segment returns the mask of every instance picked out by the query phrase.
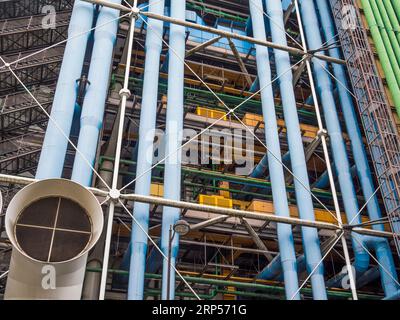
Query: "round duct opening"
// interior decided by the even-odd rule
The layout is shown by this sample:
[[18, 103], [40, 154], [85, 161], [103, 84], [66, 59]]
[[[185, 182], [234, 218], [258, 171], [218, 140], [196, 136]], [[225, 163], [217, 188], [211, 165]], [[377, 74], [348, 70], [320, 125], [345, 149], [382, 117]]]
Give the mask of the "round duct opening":
[[86, 188], [72, 181], [63, 179], [48, 179], [33, 183], [25, 187], [17, 193], [11, 201], [7, 209], [5, 222], [7, 234], [14, 247], [23, 255], [37, 262], [54, 264], [63, 263], [77, 259], [90, 250], [98, 240], [103, 226], [103, 213], [97, 198]]
[[20, 214], [17, 218], [14, 231], [16, 240], [20, 249], [30, 257], [43, 262], [60, 262], [72, 259], [84, 251], [89, 244], [92, 232], [92, 223], [85, 209], [73, 200], [67, 198], [54, 196], [40, 199], [28, 205]]

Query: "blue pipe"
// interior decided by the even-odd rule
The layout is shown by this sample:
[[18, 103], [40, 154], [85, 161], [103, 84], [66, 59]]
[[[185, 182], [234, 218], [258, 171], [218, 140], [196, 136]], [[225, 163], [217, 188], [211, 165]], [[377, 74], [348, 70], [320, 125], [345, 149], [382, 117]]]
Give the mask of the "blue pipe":
[[304, 103], [308, 105], [314, 105], [314, 100], [312, 94], [310, 94], [307, 99], [306, 99]]
[[[249, 177], [254, 178], [262, 178], [265, 176], [266, 172], [268, 169], [268, 157], [266, 153], [263, 157], [250, 174]], [[290, 152], [288, 151], [282, 156], [282, 160], [286, 165], [290, 165], [289, 161], [290, 159]]]
[[[280, 260], [280, 256], [278, 255], [265, 267], [264, 267], [256, 277], [257, 279], [274, 280], [282, 282], [284, 280], [282, 274], [282, 266]], [[306, 260], [304, 254], [301, 255], [296, 258], [297, 268], [297, 272], [300, 273], [304, 271], [307, 267]]]
[[[291, 64], [289, 54], [281, 50], [274, 50], [275, 60], [281, 93], [284, 115], [287, 131], [288, 144], [290, 152], [290, 159], [292, 170], [297, 179], [294, 179], [295, 189], [300, 218], [311, 221], [315, 220], [313, 205], [311, 195], [309, 191], [309, 181], [299, 121], [297, 113], [296, 102], [293, 86], [293, 76], [291, 70]], [[307, 270], [310, 274], [316, 268], [311, 277], [313, 296], [315, 300], [327, 300], [324, 278], [324, 271], [323, 264], [318, 264], [322, 258], [320, 249], [320, 245], [317, 228], [303, 227], [302, 232], [303, 243], [305, 254]], [[284, 22], [283, 21], [283, 10], [281, 0], [269, 0], [265, 1], [266, 11], [270, 19], [270, 28], [273, 42], [282, 45], [287, 45]]]
[[51, 116], [57, 124], [49, 120], [36, 173], [36, 179], [57, 178], [61, 177], [63, 169], [68, 142], [60, 128], [68, 138], [71, 129], [77, 93], [77, 82], [81, 75], [85, 54], [90, 32], [77, 36], [80, 34], [91, 29], [94, 15], [93, 5], [80, 0], [76, 0], [73, 9], [68, 31], [68, 40], [66, 46], [55, 93], [51, 112]]
[[268, 157], [266, 153], [257, 165], [253, 170], [249, 176], [253, 178], [259, 178], [263, 177], [268, 169]]
[[[329, 119], [326, 124], [329, 134], [334, 162], [338, 176], [343, 202], [348, 221], [351, 221], [356, 215], [359, 210], [356, 196], [350, 170], [350, 165], [347, 156], [345, 144], [342, 136], [342, 132], [336, 108], [330, 76], [325, 69], [329, 69], [327, 63], [321, 60], [317, 61], [313, 58], [313, 67], [316, 78], [317, 89], [321, 99], [325, 117], [325, 119]], [[319, 50], [323, 43], [318, 27], [319, 23], [313, 1], [305, 0], [300, 0], [301, 10], [302, 17], [308, 44], [310, 50]], [[363, 239], [361, 235], [352, 233], [352, 243], [355, 256], [354, 268], [358, 272], [364, 272], [368, 269], [369, 263], [369, 255], [355, 239], [355, 238], [362, 243]], [[361, 223], [361, 217], [354, 218], [353, 224], [357, 224]]]
[[260, 86], [259, 85], [259, 81], [258, 77], [256, 77], [249, 89], [249, 92], [254, 93], [259, 90]]
[[[359, 180], [363, 191], [364, 199], [370, 199], [367, 205], [368, 215], [371, 220], [380, 219], [382, 216], [377, 197], [374, 195], [375, 189], [362, 138], [361, 131], [358, 124], [355, 108], [352, 98], [349, 93], [345, 88], [349, 88], [350, 86], [347, 80], [345, 69], [342, 65], [337, 64], [333, 64], [333, 72], [337, 79], [337, 88], [344, 118], [347, 130], [351, 143], [352, 150]], [[378, 238], [370, 238], [371, 244], [375, 250], [378, 260], [382, 266], [390, 272], [393, 279], [383, 270], [381, 270], [381, 280], [386, 296], [390, 296], [399, 289], [395, 282], [397, 279], [393, 258], [389, 244], [387, 240]], [[328, 4], [325, 0], [316, 0], [317, 5], [319, 12], [321, 24], [326, 40], [333, 39], [335, 35], [335, 28]], [[338, 48], [332, 47], [329, 51], [329, 55], [336, 58], [341, 58], [340, 52]], [[374, 230], [384, 231], [383, 223], [372, 226]]]
[[[317, 180], [313, 185], [313, 188], [323, 189], [329, 187], [329, 177], [327, 169]], [[357, 169], [355, 165], [353, 165], [350, 170], [351, 170], [351, 174], [353, 178], [354, 177], [357, 175]], [[334, 169], [333, 171], [334, 176], [335, 180], [337, 176], [337, 173]]]
[[[185, 27], [174, 24], [170, 24], [170, 29], [169, 46], [168, 81], [166, 125], [166, 133], [165, 137], [166, 141], [165, 149], [166, 155], [172, 155], [165, 161], [164, 182], [164, 199], [180, 200], [181, 192], [181, 152], [175, 152], [181, 145], [182, 140], [184, 93], [184, 71], [185, 45]], [[179, 208], [163, 207], [162, 225], [161, 248], [166, 257], [168, 255], [170, 226], [173, 226], [179, 218], [180, 212]], [[171, 0], [171, 17], [178, 19], [185, 20], [186, 5], [184, 0]], [[168, 261], [164, 258], [163, 263], [162, 294], [162, 299], [167, 299], [168, 278], [167, 276], [169, 268]], [[171, 246], [171, 264], [175, 265], [176, 260], [178, 253], [179, 239], [179, 235], [175, 233]], [[170, 278], [170, 287], [169, 296], [172, 301], [175, 295], [175, 272], [171, 267]]]
[[[147, 34], [145, 46], [146, 55], [145, 62], [141, 112], [139, 129], [138, 150], [139, 157], [137, 157], [136, 172], [137, 180], [135, 184], [135, 193], [143, 195], [150, 195], [151, 181], [151, 169], [153, 158], [153, 143], [155, 132], [157, 104], [160, 61], [160, 57], [162, 45], [163, 21], [149, 18], [148, 23]], [[135, 222], [132, 227], [131, 240], [131, 244], [133, 249], [130, 257], [130, 266], [128, 290], [128, 300], [142, 300], [143, 298], [145, 265], [147, 248], [147, 236]], [[133, 213], [135, 217], [144, 229], [147, 231], [149, 222], [149, 204], [137, 202], [135, 202]], [[164, 1], [154, 0], [149, 0], [149, 11], [159, 14], [164, 14]]]
[[[90, 186], [93, 172], [85, 160], [85, 158], [93, 166], [95, 162], [96, 154], [100, 132], [103, 122], [106, 98], [107, 98], [109, 81], [112, 62], [113, 50], [117, 35], [119, 10], [101, 6], [97, 20], [97, 27], [94, 36], [94, 42], [88, 77], [90, 84], [86, 91], [81, 113], [79, 138], [77, 148], [81, 151], [76, 153], [73, 168], [71, 179], [85, 186]], [[111, 0], [110, 2], [120, 4], [122, 0]]]
[[313, 185], [313, 188], [322, 189], [327, 188], [330, 184], [328, 171], [326, 169], [323, 174], [319, 177], [318, 178]]
[[[356, 279], [356, 284], [358, 288], [361, 288], [380, 277], [380, 272], [378, 267], [372, 267], [361, 276]], [[328, 286], [328, 281], [327, 284]]]
[[[268, 48], [256, 44], [256, 58], [258, 69], [258, 76], [261, 88], [264, 88], [261, 92], [262, 107], [265, 125], [265, 135], [267, 146], [270, 151], [268, 154], [269, 171], [271, 176], [273, 200], [276, 214], [282, 216], [290, 217], [286, 195], [284, 175], [281, 163], [281, 155], [274, 104], [274, 99], [272, 87], [268, 85], [271, 81], [271, 73]], [[298, 290], [298, 281], [296, 260], [293, 239], [292, 231], [290, 226], [285, 224], [277, 224], [277, 230], [280, 250], [281, 254], [280, 257], [284, 274], [286, 296], [289, 300], [294, 296], [295, 299], [300, 299], [299, 294], [295, 292]], [[266, 34], [263, 13], [258, 9], [263, 7], [262, 0], [254, 0], [249, 2], [250, 11], [252, 20], [254, 38], [260, 40], [266, 40]], [[272, 153], [278, 158], [279, 159], [275, 159]]]
[[381, 300], [399, 300], [400, 298], [400, 290], [399, 290], [393, 294], [389, 296], [387, 296], [383, 299]]

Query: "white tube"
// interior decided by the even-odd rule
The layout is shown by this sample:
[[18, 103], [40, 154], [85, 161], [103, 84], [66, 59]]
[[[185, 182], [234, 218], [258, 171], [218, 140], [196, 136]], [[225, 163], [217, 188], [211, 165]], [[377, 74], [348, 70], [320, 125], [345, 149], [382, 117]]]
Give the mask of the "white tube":
[[[42, 299], [75, 300], [80, 299], [82, 290], [88, 252], [96, 243], [103, 227], [103, 215], [101, 207], [96, 197], [84, 187], [74, 182], [63, 179], [49, 179], [30, 184], [17, 193], [8, 206], [5, 218], [5, 225], [7, 234], [13, 247], [8, 278], [5, 293], [5, 299]], [[16, 224], [20, 215], [28, 205], [40, 199], [49, 197], [59, 197], [71, 200], [80, 205], [86, 212], [91, 224], [91, 234], [88, 242], [83, 250], [77, 255], [71, 259], [59, 262], [43, 262], [31, 257], [21, 249], [16, 237]]]

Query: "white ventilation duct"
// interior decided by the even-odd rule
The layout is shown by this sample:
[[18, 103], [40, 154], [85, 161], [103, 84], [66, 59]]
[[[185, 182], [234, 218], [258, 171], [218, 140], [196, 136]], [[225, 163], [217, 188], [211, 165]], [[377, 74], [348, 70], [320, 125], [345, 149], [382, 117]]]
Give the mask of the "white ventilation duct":
[[103, 227], [103, 213], [97, 198], [88, 190], [79, 184], [69, 180], [59, 179], [47, 179], [30, 184], [17, 193], [8, 206], [5, 217], [6, 231], [13, 247], [7, 283], [5, 293], [5, 299], [80, 299], [82, 290], [88, 252], [95, 244], [99, 238]]

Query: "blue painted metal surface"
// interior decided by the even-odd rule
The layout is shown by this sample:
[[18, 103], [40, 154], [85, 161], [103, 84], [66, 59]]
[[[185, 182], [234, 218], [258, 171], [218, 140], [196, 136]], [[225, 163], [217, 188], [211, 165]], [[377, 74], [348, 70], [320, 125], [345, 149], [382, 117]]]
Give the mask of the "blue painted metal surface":
[[[283, 169], [281, 162], [281, 155], [274, 102], [273, 91], [271, 85], [267, 85], [271, 82], [271, 74], [268, 48], [256, 45], [256, 56], [259, 82], [261, 87], [264, 88], [261, 92], [262, 107], [265, 125], [265, 133], [266, 143], [269, 150], [268, 155], [268, 162], [272, 185], [272, 191], [274, 206], [277, 214], [283, 216], [289, 216], [289, 211], [285, 188], [285, 183]], [[278, 224], [277, 228], [281, 261], [283, 270], [285, 284], [286, 296], [289, 300], [290, 298], [298, 299], [301, 297], [296, 292], [298, 289], [298, 281], [297, 270], [292, 231], [290, 225]], [[265, 24], [263, 14], [259, 9], [262, 5], [262, 0], [258, 0], [249, 2], [253, 28], [254, 38], [261, 40], [266, 40]], [[277, 158], [277, 159], [271, 154], [272, 152]]]

